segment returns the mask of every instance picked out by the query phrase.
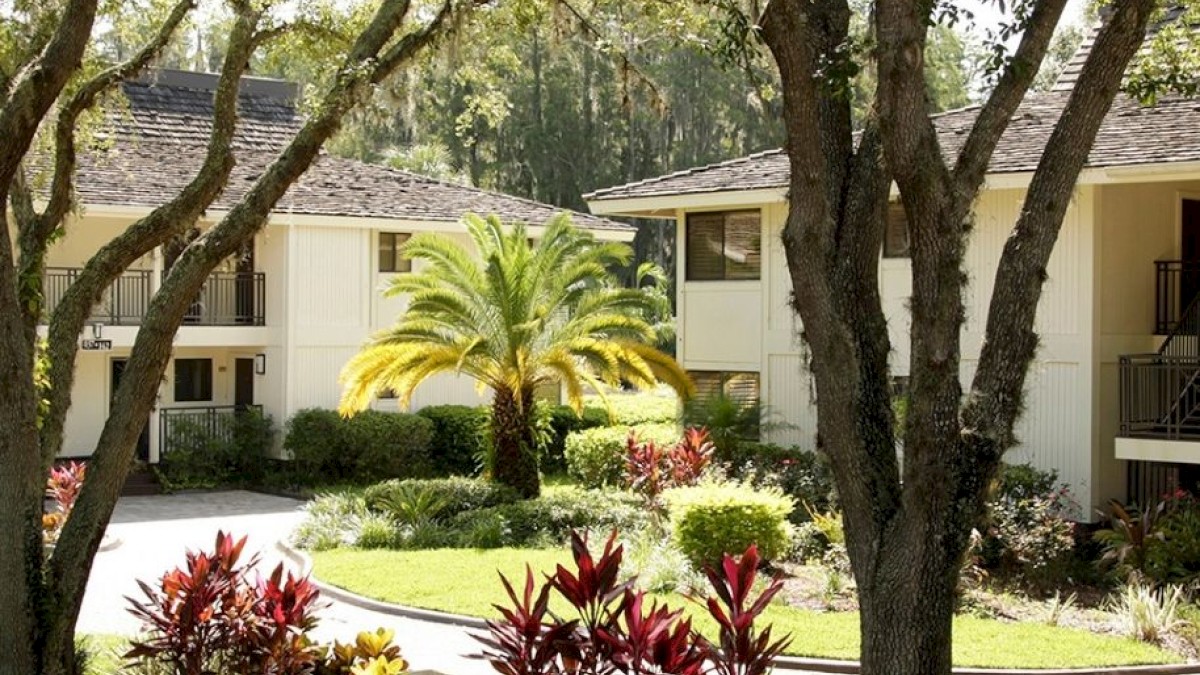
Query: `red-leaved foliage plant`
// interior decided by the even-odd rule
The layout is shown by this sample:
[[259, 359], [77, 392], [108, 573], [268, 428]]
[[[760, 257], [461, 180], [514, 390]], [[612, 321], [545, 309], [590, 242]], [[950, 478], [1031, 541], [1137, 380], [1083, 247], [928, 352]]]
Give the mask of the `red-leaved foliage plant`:
[[43, 514], [43, 539], [46, 544], [55, 544], [61, 531], [75, 504], [86, 476], [86, 464], [72, 461], [52, 467], [47, 482], [45, 494], [53, 503], [53, 510]]
[[[705, 604], [719, 626], [720, 639], [714, 644], [697, 633], [681, 611], [652, 603], [647, 610], [644, 591], [634, 590], [632, 580], [620, 581], [623, 547], [616, 544], [616, 531], [608, 539], [600, 556], [594, 559], [583, 536], [572, 533], [572, 551], [576, 566], [574, 573], [561, 566], [538, 589], [531, 570], [527, 567], [523, 594], [519, 597], [508, 580], [500, 575], [513, 607], [496, 606], [502, 618], [488, 621], [489, 635], [476, 637], [487, 647], [483, 655], [502, 675], [606, 675], [619, 672], [628, 675], [700, 675], [710, 672], [720, 675], [763, 675], [786, 646], [786, 639], [772, 641], [770, 629], [758, 633], [753, 623], [783, 585], [774, 579], [763, 594], [751, 601], [749, 594], [755, 580], [760, 559], [753, 545], [737, 561], [727, 555], [719, 568], [706, 570], [717, 594]], [[551, 592], [556, 590], [573, 608], [577, 616], [566, 621], [548, 610]]]
[[762, 594], [751, 601], [751, 595], [760, 561], [756, 545], [752, 545], [737, 562], [726, 554], [719, 568], [706, 568], [705, 573], [716, 594], [706, 600], [709, 612], [719, 625], [719, 643], [716, 648], [709, 648], [714, 673], [718, 675], [762, 675], [770, 671], [773, 663], [790, 642], [790, 636], [771, 641], [771, 626], [759, 632], [753, 626], [755, 620], [782, 588], [782, 583], [776, 580], [767, 587]]
[[127, 659], [161, 663], [180, 675], [199, 675], [210, 672], [269, 673], [280, 675], [300, 675], [313, 672], [323, 651], [310, 642], [305, 634], [315, 626], [318, 591], [308, 579], [295, 577], [278, 566], [270, 576], [251, 583], [248, 575], [258, 558], [241, 561], [246, 538], [237, 539], [220, 531], [212, 552], [187, 552], [185, 566], [166, 572], [156, 588], [138, 581], [147, 600], [141, 602], [130, 599], [130, 612], [143, 621], [149, 634], [124, 655]]
[[659, 497], [665, 489], [693, 485], [699, 480], [705, 468], [711, 463], [714, 445], [708, 440], [708, 431], [704, 428], [690, 428], [685, 431], [683, 439], [672, 447], [660, 447], [652, 441], [641, 443], [633, 431], [627, 438], [626, 463], [626, 480], [630, 489], [642, 495], [652, 507], [657, 507]]

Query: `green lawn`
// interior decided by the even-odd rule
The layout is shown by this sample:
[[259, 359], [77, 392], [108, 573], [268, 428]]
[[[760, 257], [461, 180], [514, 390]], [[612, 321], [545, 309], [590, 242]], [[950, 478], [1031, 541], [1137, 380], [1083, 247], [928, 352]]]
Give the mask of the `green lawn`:
[[[411, 606], [482, 617], [495, 617], [494, 603], [505, 603], [505, 595], [496, 573], [502, 572], [517, 584], [523, 584], [525, 564], [531, 565], [538, 581], [557, 564], [570, 561], [566, 550], [531, 550], [519, 549], [402, 551], [338, 549], [314, 554], [315, 576], [321, 580], [369, 597]], [[1031, 668], [1089, 667], [1179, 662], [1181, 657], [1156, 647], [1130, 639], [1098, 635], [1083, 631], [1036, 624], [1017, 624], [964, 616], [955, 619], [955, 665], [980, 667]], [[790, 632], [794, 638], [788, 654], [856, 660], [859, 648], [858, 615], [851, 613], [822, 613], [776, 605], [767, 610], [766, 620], [774, 624], [777, 635]], [[666, 599], [674, 606], [688, 606], [687, 601], [677, 596]], [[702, 630], [711, 629], [712, 624], [702, 620], [696, 622]], [[567, 608], [560, 602], [554, 609], [560, 612]]]

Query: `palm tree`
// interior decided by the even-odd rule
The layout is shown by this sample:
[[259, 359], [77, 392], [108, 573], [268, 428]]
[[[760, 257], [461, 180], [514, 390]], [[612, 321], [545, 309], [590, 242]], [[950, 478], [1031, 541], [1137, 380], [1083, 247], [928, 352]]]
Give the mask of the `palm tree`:
[[429, 233], [414, 235], [404, 247], [404, 256], [425, 262], [415, 272], [395, 277], [386, 294], [409, 294], [409, 307], [395, 326], [374, 336], [343, 370], [341, 412], [350, 415], [365, 408], [380, 392], [392, 390], [406, 408], [416, 387], [431, 375], [447, 372], [464, 373], [492, 391], [492, 478], [531, 498], [539, 493], [534, 417], [534, 391], [542, 385], [561, 385], [571, 407], [580, 412], [586, 387], [603, 395], [606, 388], [626, 382], [643, 389], [665, 382], [687, 399], [694, 387], [676, 361], [656, 348], [662, 333], [660, 318], [670, 310], [663, 286], [623, 289], [610, 269], [627, 263], [633, 253], [628, 245], [598, 241], [589, 233], [575, 228], [565, 213], [547, 220], [542, 236], [534, 244], [524, 224], [503, 226], [497, 216], [466, 215], [463, 221], [479, 255], [444, 235]]

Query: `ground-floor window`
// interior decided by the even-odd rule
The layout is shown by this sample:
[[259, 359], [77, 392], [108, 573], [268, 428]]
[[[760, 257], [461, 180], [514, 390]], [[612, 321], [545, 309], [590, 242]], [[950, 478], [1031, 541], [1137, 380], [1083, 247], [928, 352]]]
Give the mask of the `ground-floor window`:
[[175, 359], [174, 398], [175, 402], [204, 402], [212, 400], [213, 361], [209, 358]]

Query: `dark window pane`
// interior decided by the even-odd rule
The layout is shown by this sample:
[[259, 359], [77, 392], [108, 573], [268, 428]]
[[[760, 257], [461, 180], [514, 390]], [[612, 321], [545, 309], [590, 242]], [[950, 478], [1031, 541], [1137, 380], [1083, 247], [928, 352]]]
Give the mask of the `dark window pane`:
[[714, 398], [720, 395], [722, 390], [721, 385], [721, 373], [716, 371], [688, 371], [688, 374], [692, 379], [696, 387], [697, 394], [696, 399], [703, 400]]
[[761, 256], [761, 233], [760, 216], [758, 212], [731, 213], [726, 218], [725, 229], [724, 256], [726, 261], [725, 278], [732, 280], [756, 280], [760, 278]]
[[402, 255], [401, 248], [409, 238], [410, 234], [398, 233], [380, 232], [379, 236], [378, 257], [379, 273], [402, 273], [411, 271], [411, 261]]
[[175, 371], [174, 398], [176, 402], [199, 402], [212, 400], [212, 359], [175, 359]]
[[759, 375], [755, 372], [728, 372], [724, 385], [724, 393], [730, 399], [747, 406], [757, 405], [759, 398]]
[[719, 280], [724, 278], [723, 238], [724, 218], [722, 214], [689, 215], [686, 227], [686, 280]]
[[903, 206], [898, 202], [889, 202], [887, 213], [883, 251], [884, 257], [909, 257], [909, 243], [907, 222]]
[[395, 235], [391, 233], [379, 233], [378, 238], [378, 268], [379, 272], [390, 272], [394, 271], [394, 261]]

